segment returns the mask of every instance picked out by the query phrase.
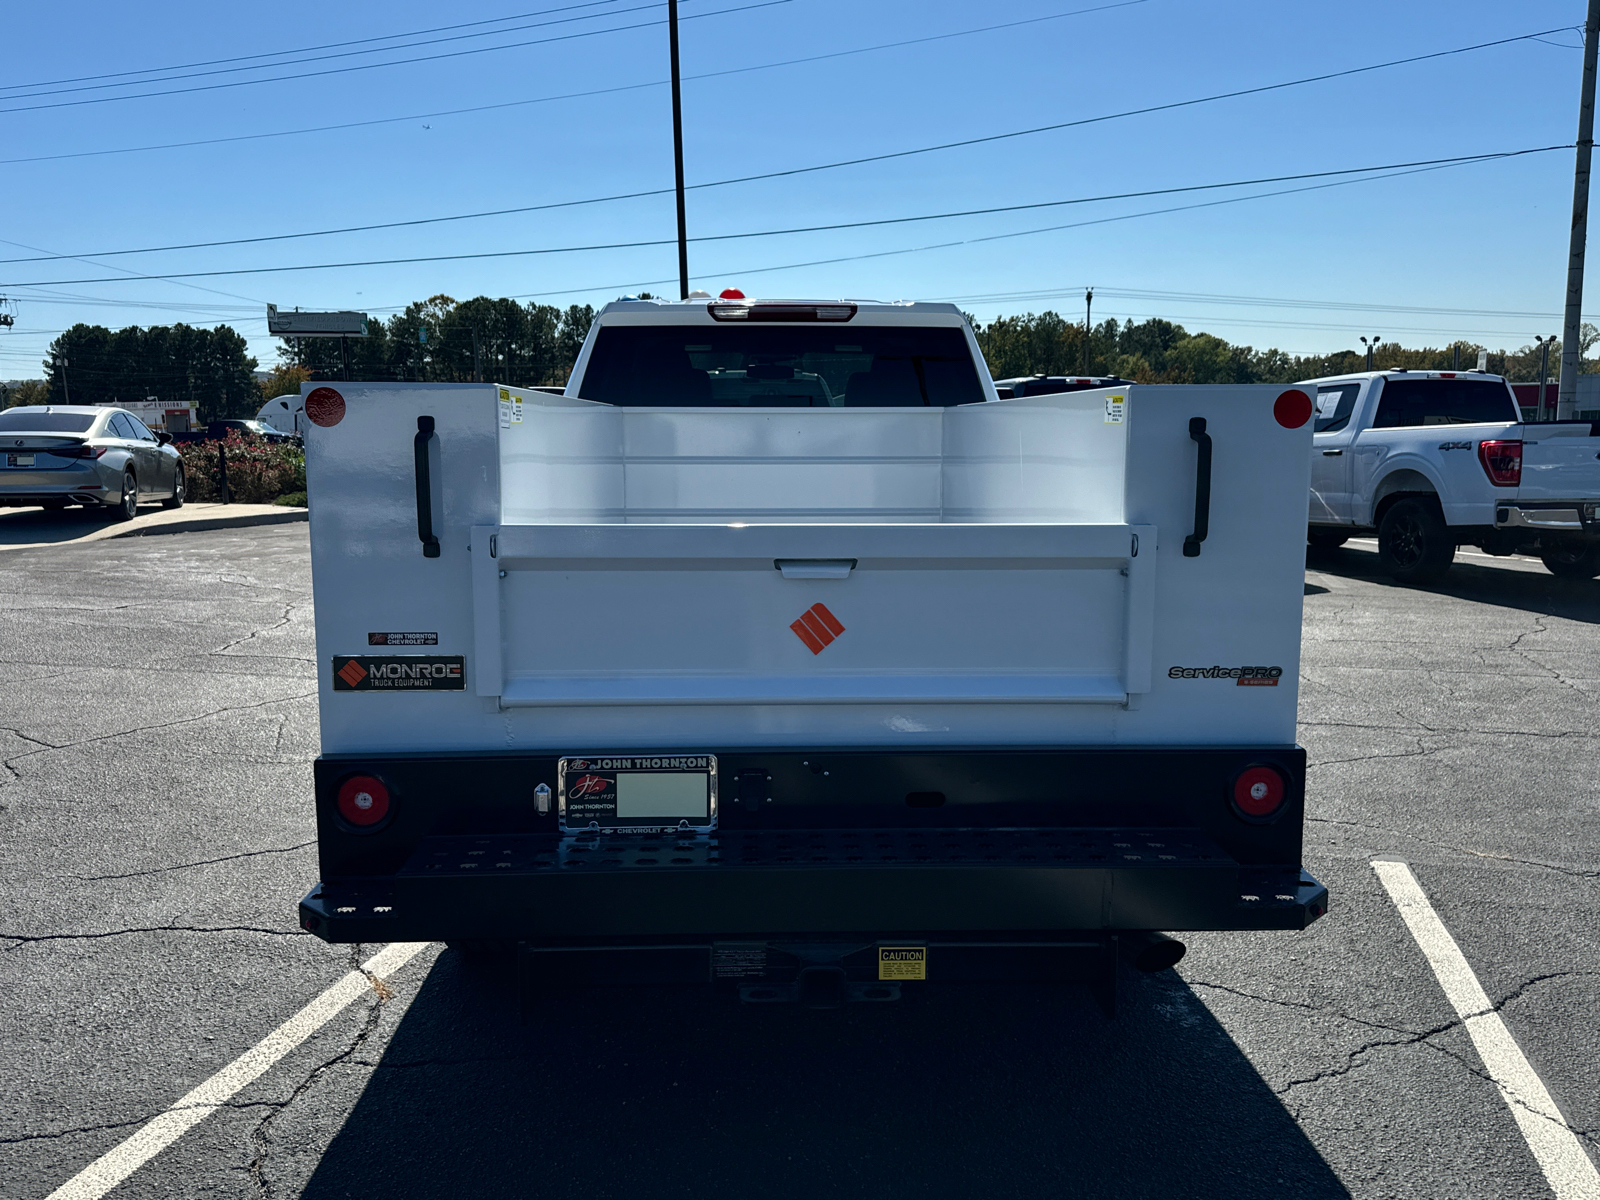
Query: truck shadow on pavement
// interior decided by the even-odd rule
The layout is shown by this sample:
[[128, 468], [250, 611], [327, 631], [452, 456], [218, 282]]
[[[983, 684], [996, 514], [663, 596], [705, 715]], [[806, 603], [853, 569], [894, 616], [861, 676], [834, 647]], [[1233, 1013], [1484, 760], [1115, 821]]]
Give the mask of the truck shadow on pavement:
[[1346, 546], [1333, 551], [1311, 552], [1307, 559], [1307, 569], [1402, 590], [1414, 590], [1589, 623], [1600, 623], [1600, 580], [1567, 581], [1548, 574], [1541, 565], [1533, 570], [1479, 564], [1459, 556], [1439, 584], [1420, 589], [1399, 583], [1380, 570], [1377, 552]]
[[1081, 987], [945, 985], [889, 1002], [820, 1012], [789, 1005], [741, 1005], [733, 995], [707, 989], [587, 990], [550, 994], [530, 1026], [519, 1026], [513, 975], [471, 968], [446, 951], [412, 1002], [353, 1110], [318, 1165], [303, 1195], [316, 1198], [377, 1195], [448, 1196], [634, 1197], [1005, 1196], [1348, 1198], [1348, 1192], [1225, 1031], [1174, 972], [1140, 978], [1125, 972], [1121, 1015], [1109, 1023]]

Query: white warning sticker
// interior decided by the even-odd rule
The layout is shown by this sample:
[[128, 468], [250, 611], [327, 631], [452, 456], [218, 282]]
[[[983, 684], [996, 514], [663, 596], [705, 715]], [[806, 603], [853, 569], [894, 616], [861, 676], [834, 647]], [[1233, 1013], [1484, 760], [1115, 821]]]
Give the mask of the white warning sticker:
[[1118, 425], [1124, 423], [1126, 407], [1126, 396], [1121, 394], [1115, 394], [1106, 397], [1104, 423]]

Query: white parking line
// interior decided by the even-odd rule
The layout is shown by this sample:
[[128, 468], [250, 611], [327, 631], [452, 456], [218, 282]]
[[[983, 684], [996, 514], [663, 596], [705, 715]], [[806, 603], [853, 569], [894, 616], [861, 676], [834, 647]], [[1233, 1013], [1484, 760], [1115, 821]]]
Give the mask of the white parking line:
[[430, 944], [426, 943], [394, 943], [364, 963], [360, 971], [354, 969], [249, 1050], [179, 1100], [50, 1194], [47, 1200], [98, 1200], [265, 1072], [331, 1020], [358, 997], [373, 990], [372, 977], [381, 979], [401, 968]]
[[1494, 1008], [1459, 947], [1434, 910], [1406, 862], [1375, 860], [1371, 864], [1432, 968], [1448, 1000], [1458, 1014], [1558, 1200], [1600, 1200], [1600, 1175], [1581, 1143], [1562, 1119], [1551, 1097]]

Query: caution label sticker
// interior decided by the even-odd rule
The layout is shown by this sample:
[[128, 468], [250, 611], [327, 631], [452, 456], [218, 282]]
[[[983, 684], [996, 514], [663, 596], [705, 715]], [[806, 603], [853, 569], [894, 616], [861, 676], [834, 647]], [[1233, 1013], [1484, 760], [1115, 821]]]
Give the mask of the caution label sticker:
[[926, 980], [927, 947], [897, 947], [879, 946], [878, 979], [884, 981]]
[[1124, 423], [1126, 407], [1126, 396], [1122, 394], [1115, 394], [1106, 397], [1104, 424], [1120, 425]]

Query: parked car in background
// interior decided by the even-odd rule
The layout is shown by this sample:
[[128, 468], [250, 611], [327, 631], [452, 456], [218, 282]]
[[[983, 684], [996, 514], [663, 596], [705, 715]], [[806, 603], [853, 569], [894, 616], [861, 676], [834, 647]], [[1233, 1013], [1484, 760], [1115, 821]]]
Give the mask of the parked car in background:
[[224, 419], [209, 421], [207, 427], [207, 437], [216, 440], [225, 439], [232, 430], [245, 435], [259, 436], [271, 443], [300, 442], [298, 434], [284, 432], [258, 419]]
[[1131, 382], [1118, 377], [1064, 376], [1035, 375], [1026, 377], [1017, 377], [993, 381], [1000, 400], [1026, 396], [1066, 393], [1093, 389], [1124, 386]]
[[183, 506], [187, 485], [183, 465], [169, 435], [152, 433], [136, 416], [119, 408], [50, 405], [17, 407], [0, 412], [0, 506], [36, 506], [59, 510], [71, 504], [105, 508], [116, 520], [132, 519], [139, 504], [158, 502], [169, 509]]
[[1298, 386], [1316, 390], [1308, 539], [1312, 548], [1333, 549], [1353, 536], [1377, 531], [1382, 568], [1400, 582], [1426, 584], [1438, 580], [1449, 569], [1458, 545], [1475, 544], [1492, 555], [1535, 554], [1559, 577], [1587, 580], [1600, 574], [1600, 423], [1586, 420], [1526, 423], [1505, 379], [1484, 373], [1387, 370], [1315, 379]]

